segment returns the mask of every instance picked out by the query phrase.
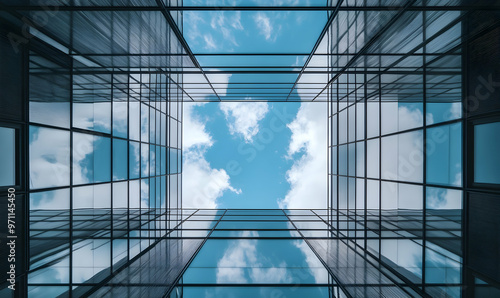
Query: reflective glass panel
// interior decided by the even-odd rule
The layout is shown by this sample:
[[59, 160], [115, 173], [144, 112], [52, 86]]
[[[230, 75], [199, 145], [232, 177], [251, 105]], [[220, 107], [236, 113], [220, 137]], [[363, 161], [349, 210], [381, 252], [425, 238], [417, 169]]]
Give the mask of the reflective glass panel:
[[66, 131], [34, 126], [30, 126], [29, 144], [30, 154], [30, 189], [41, 188], [69, 185], [70, 173], [70, 133]]
[[15, 136], [16, 132], [15, 129], [0, 127], [0, 164], [2, 165], [2, 169], [0, 172], [0, 186], [13, 186], [16, 182], [16, 164], [15, 166], [16, 158], [16, 143]]
[[474, 126], [474, 182], [483, 183], [500, 184], [500, 153], [499, 155], [500, 147], [500, 122], [494, 122], [492, 123], [482, 124]]

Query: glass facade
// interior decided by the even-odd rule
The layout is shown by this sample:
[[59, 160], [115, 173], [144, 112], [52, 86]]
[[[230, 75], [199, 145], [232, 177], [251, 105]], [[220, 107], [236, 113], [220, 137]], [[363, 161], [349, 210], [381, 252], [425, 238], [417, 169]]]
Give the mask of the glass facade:
[[[10, 260], [13, 248], [1, 249], [0, 297], [444, 297], [496, 297], [500, 290], [500, 161], [499, 157], [500, 73], [500, 5], [498, 1], [438, 0], [404, 1], [222, 1], [216, 4], [194, 0], [150, 1], [52, 1], [42, 4], [27, 0], [0, 0], [0, 161], [1, 221], [15, 224], [0, 226], [1, 242], [15, 241], [15, 259]], [[205, 102], [238, 101], [322, 102], [328, 108], [327, 209], [182, 209], [183, 101]], [[253, 44], [237, 52], [225, 47], [217, 52], [196, 45], [195, 22], [213, 14], [236, 20], [243, 14], [254, 21], [264, 12], [277, 12], [277, 20], [291, 19], [287, 26], [301, 33], [300, 19], [307, 16], [315, 21], [306, 34], [286, 36], [283, 45], [265, 48]], [[224, 29], [220, 34], [235, 43]], [[273, 41], [273, 35], [264, 33], [263, 38]], [[228, 26], [240, 31], [238, 22]]]
[[[47, 60], [31, 52], [30, 57], [30, 90], [59, 90], [66, 103], [59, 101], [57, 97], [36, 95], [30, 96], [29, 147], [30, 151], [29, 174], [29, 229], [30, 233], [29, 252], [28, 296], [41, 297], [58, 293], [63, 294], [76, 287], [75, 295], [82, 295], [93, 286], [97, 285], [165, 235], [171, 226], [175, 226], [179, 220], [178, 209], [181, 205], [180, 178], [177, 159], [181, 151], [182, 104], [177, 97], [177, 89], [165, 74], [129, 75], [77, 75], [68, 70], [62, 81], [51, 76], [45, 77]], [[43, 113], [44, 108], [63, 117]]]
[[[335, 32], [328, 45], [332, 57], [331, 68], [346, 69], [335, 76], [328, 90], [332, 99], [329, 105], [330, 204], [332, 212], [331, 223], [338, 233], [371, 256], [389, 265], [390, 271], [413, 284], [432, 297], [460, 296], [463, 264], [462, 235], [463, 178], [462, 171], [462, 64], [460, 42], [462, 35], [464, 14], [457, 11], [414, 11], [386, 12], [378, 14], [371, 12], [341, 12], [329, 29]], [[340, 39], [356, 41], [343, 48]], [[367, 29], [375, 23], [379, 28], [373, 31]], [[341, 23], [347, 28], [340, 32]], [[377, 31], [380, 36], [372, 38]], [[376, 296], [384, 295], [380, 291]], [[353, 55], [362, 52], [358, 57]]]

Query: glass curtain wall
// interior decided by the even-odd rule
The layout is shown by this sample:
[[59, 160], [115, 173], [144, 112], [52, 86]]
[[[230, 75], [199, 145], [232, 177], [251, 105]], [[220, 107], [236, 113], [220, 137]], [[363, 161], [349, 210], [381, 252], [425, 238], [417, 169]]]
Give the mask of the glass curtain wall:
[[388, 266], [393, 274], [416, 285], [432, 296], [460, 296], [463, 258], [462, 241], [463, 172], [462, 159], [462, 30], [464, 13], [457, 11], [376, 11], [339, 12], [329, 32], [330, 65], [334, 71], [341, 70], [331, 80], [329, 109], [329, 182], [331, 214], [330, 222], [340, 235]]
[[[183, 60], [170, 61], [164, 57], [148, 58], [146, 54], [159, 49], [167, 53], [182, 53], [183, 49], [161, 12], [125, 12], [59, 11], [53, 18], [53, 22], [36, 35], [40, 43], [30, 47], [29, 55], [29, 220], [27, 292], [28, 297], [83, 296], [144, 254], [181, 221], [182, 99], [182, 74], [168, 72], [168, 67], [182, 67]], [[124, 48], [137, 55], [117, 56]], [[182, 18], [181, 13], [176, 13], [175, 18]]]

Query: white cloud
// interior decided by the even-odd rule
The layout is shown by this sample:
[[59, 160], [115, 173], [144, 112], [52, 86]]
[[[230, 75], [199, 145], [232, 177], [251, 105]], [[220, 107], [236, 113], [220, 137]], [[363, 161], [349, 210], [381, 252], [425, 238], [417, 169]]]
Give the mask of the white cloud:
[[205, 151], [213, 145], [212, 138], [206, 129], [204, 120], [195, 114], [192, 108], [202, 103], [184, 103], [183, 132], [184, 147], [183, 156], [183, 179], [182, 183], [183, 195], [183, 201], [182, 203], [184, 208], [217, 208], [217, 199], [223, 195], [224, 191], [228, 190], [238, 194], [242, 191], [231, 186], [229, 176], [224, 169], [214, 169], [205, 158]]
[[462, 103], [460, 102], [453, 102], [450, 107], [449, 112], [449, 116], [448, 114], [447, 120], [451, 120], [456, 119], [462, 117]]
[[[229, 80], [230, 79], [232, 75], [230, 74], [222, 73], [218, 73], [220, 74], [211, 74], [207, 75], [208, 78], [210, 82], [216, 90], [217, 94], [220, 96], [226, 96]], [[210, 69], [210, 71], [221, 71], [218, 69]]]
[[69, 188], [62, 189], [51, 191], [39, 192], [30, 194], [30, 210], [68, 210], [70, 207], [70, 197]]
[[211, 28], [218, 32], [222, 33], [224, 39], [231, 43], [235, 46], [239, 46], [234, 35], [235, 30], [242, 30], [244, 29], [241, 23], [241, 14], [240, 10], [235, 12], [222, 12], [212, 13], [211, 23], [210, 21]]
[[459, 190], [447, 189], [437, 188], [433, 188], [429, 187], [426, 191], [427, 198], [426, 199], [428, 209], [453, 209], [458, 210], [462, 209], [462, 192]]
[[81, 128], [90, 129], [100, 128], [102, 130], [107, 131], [111, 131], [111, 121], [109, 116], [111, 113], [111, 106], [109, 103], [105, 102], [83, 103], [75, 102], [73, 110], [74, 112], [73, 118], [74, 126]]
[[43, 128], [30, 128], [30, 142], [29, 146], [30, 150], [30, 188], [39, 188], [57, 186], [64, 186], [69, 185], [70, 169], [70, 134], [65, 131]]
[[326, 208], [327, 188], [327, 137], [326, 124], [327, 118], [326, 111], [326, 103], [320, 102], [313, 103], [302, 103], [295, 119], [287, 127], [292, 131], [292, 135], [288, 150], [288, 157], [292, 157], [298, 154], [300, 158], [296, 159], [292, 167], [287, 173], [287, 180], [291, 187], [285, 198], [278, 202], [280, 208]]
[[[299, 248], [304, 255], [309, 269], [312, 276], [314, 276], [316, 283], [320, 284], [323, 283], [328, 283], [328, 272], [324, 268], [324, 267], [318, 258], [307, 244], [305, 241], [296, 241], [293, 245]], [[314, 229], [311, 225], [309, 228]]]
[[[423, 117], [422, 107], [417, 105], [412, 105], [404, 104], [393, 101], [386, 101], [381, 104], [382, 114], [381, 122], [382, 129], [382, 133], [385, 134], [414, 128], [419, 127], [423, 125]], [[428, 123], [434, 122], [432, 114], [427, 113], [426, 118]]]
[[[208, 17], [205, 12], [186, 12], [185, 16], [185, 20], [188, 20], [188, 26], [185, 26], [185, 34], [189, 44], [195, 47], [201, 46], [209, 50], [215, 50], [223, 47], [234, 46], [239, 46], [235, 34], [238, 31], [245, 30], [241, 22], [241, 12], [237, 11], [232, 12], [210, 12]], [[230, 48], [225, 48], [225, 50], [233, 50]], [[222, 34], [222, 39], [220, 38], [220, 34]], [[221, 5], [219, 3], [213, 5]], [[207, 6], [207, 3], [202, 4]]]
[[200, 103], [185, 103], [184, 106], [185, 111], [183, 121], [184, 129], [190, 130], [184, 134], [183, 139], [183, 146], [185, 150], [189, 150], [193, 147], [209, 147], [213, 145], [213, 141], [211, 136], [205, 131], [205, 124], [201, 118], [193, 113], [192, 109], [193, 107], [203, 105]]
[[190, 153], [185, 155], [183, 173], [183, 208], [217, 208], [217, 204], [216, 200], [223, 195], [224, 191], [229, 190], [237, 194], [241, 194], [241, 190], [233, 188], [230, 184], [230, 178], [224, 169], [213, 169], [205, 158], [203, 154], [196, 154]]
[[[296, 6], [299, 4], [299, 0], [273, 0], [272, 3], [273, 3], [272, 6], [285, 6], [283, 5], [290, 6]], [[310, 4], [310, 0], [305, 0], [303, 4], [305, 6], [309, 6]]]
[[205, 44], [205, 48], [210, 49], [215, 49], [218, 47], [215, 44], [214, 40], [211, 34], [207, 34], [203, 36], [204, 38]]
[[[256, 248], [257, 240], [251, 239], [241, 239], [243, 240], [238, 240], [234, 246], [228, 248], [224, 253], [223, 257], [218, 261], [216, 277], [217, 279], [217, 283], [248, 283], [247, 279], [245, 276], [244, 267], [247, 267], [248, 263], [257, 263]], [[254, 231], [243, 231], [241, 237], [257, 237], [258, 233]]]
[[[218, 283], [249, 283], [249, 279], [253, 283], [289, 283], [293, 280], [286, 269], [287, 265], [284, 261], [278, 266], [264, 267], [261, 261], [264, 259], [264, 256], [258, 255], [257, 248], [257, 239], [242, 239], [237, 241], [225, 251], [223, 257], [218, 261], [216, 277]], [[240, 233], [240, 237], [259, 237], [257, 231], [244, 231]], [[245, 270], [248, 270], [248, 278], [246, 273]]]
[[273, 31], [273, 27], [270, 19], [266, 14], [262, 13], [257, 13], [254, 18], [254, 20], [262, 35], [264, 35], [265, 39], [267, 40], [271, 40], [272, 35]]
[[246, 142], [251, 142], [253, 137], [259, 132], [259, 121], [264, 118], [268, 111], [268, 104], [265, 102], [256, 102], [252, 103], [244, 102], [221, 102], [219, 106], [228, 121], [229, 128], [231, 134], [241, 134]]

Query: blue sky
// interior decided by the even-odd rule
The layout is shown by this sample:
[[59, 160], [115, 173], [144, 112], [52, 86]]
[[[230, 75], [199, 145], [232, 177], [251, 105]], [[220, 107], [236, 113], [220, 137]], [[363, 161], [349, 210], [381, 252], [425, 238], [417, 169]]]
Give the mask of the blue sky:
[[[260, 129], [248, 142], [242, 133], [231, 133], [227, 118], [219, 104], [212, 103], [195, 107], [194, 112], [207, 118], [206, 127], [215, 141], [213, 145], [206, 153], [206, 158], [214, 168], [223, 168], [230, 176], [231, 184], [235, 189], [240, 189], [242, 193], [226, 192], [218, 201], [220, 208], [278, 208], [277, 198], [284, 198], [289, 187], [285, 174], [294, 161], [287, 157], [287, 150], [291, 135], [291, 131], [286, 126], [295, 118], [300, 104], [296, 103], [268, 103], [268, 112], [259, 123]], [[282, 110], [286, 110], [285, 123], [275, 113], [284, 114]]]

